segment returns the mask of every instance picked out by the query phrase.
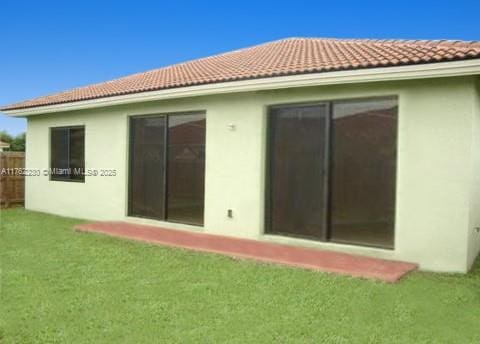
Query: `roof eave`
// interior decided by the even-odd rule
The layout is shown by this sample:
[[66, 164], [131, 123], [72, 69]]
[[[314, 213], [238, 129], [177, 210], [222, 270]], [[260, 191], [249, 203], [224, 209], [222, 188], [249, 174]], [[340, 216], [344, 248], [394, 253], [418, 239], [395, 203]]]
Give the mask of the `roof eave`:
[[436, 78], [475, 75], [480, 75], [480, 59], [433, 63], [391, 67], [369, 68], [353, 70], [303, 74], [287, 76], [282, 76], [216, 83], [167, 89], [78, 101], [59, 104], [41, 106], [21, 109], [3, 110], [3, 112], [11, 116], [20, 117], [50, 113], [71, 111], [152, 101], [170, 99], [221, 94], [303, 87], [329, 85], [417, 79]]

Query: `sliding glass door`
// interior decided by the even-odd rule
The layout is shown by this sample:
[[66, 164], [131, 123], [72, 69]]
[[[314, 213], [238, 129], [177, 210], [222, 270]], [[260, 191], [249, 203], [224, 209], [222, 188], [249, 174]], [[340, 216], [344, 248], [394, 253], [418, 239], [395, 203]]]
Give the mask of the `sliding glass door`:
[[312, 106], [273, 108], [270, 117], [270, 190], [269, 194], [270, 206], [270, 214], [268, 230], [273, 233], [283, 233], [297, 236], [310, 237], [322, 239], [326, 239], [326, 205], [327, 197], [326, 188], [328, 148], [328, 107], [324, 104]]
[[199, 225], [203, 225], [204, 199], [205, 158], [205, 113], [189, 113], [187, 114], [161, 115], [138, 117], [131, 117], [130, 122], [130, 172], [129, 195], [129, 215]]
[[394, 244], [394, 234], [397, 134], [397, 98], [385, 98], [328, 102], [314, 106], [297, 105], [271, 108], [269, 114], [269, 126], [266, 229], [266, 233], [278, 233], [326, 241], [392, 248]]
[[382, 99], [346, 101], [333, 103], [332, 123], [333, 137], [331, 192], [331, 241], [392, 248], [394, 243], [394, 233], [397, 136], [397, 100], [392, 97]]
[[165, 218], [165, 183], [164, 183], [166, 168], [166, 116], [157, 116], [155, 117], [148, 117], [132, 118], [130, 124], [130, 180], [129, 215], [161, 219]]
[[191, 114], [189, 115], [177, 115], [169, 117], [168, 130], [168, 191], [167, 195], [168, 213], [168, 220], [173, 221], [195, 224], [203, 224], [204, 204], [205, 155], [205, 115], [201, 114]]

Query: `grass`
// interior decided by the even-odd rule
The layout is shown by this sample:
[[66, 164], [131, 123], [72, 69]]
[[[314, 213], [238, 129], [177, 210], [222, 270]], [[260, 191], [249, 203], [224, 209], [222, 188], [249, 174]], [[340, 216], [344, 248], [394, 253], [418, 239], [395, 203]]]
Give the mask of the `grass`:
[[224, 257], [132, 242], [100, 235], [74, 232], [72, 226], [81, 221], [17, 209], [0, 211], [1, 302], [0, 307], [0, 342], [5, 343], [236, 343], [414, 343], [480, 343], [480, 264], [468, 275], [453, 275], [415, 272], [396, 285], [236, 260]]

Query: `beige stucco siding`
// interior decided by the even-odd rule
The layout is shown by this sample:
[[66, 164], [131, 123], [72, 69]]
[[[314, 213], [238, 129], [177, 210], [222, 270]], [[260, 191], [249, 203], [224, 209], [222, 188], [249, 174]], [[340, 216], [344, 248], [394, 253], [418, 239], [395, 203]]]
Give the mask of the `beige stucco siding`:
[[125, 193], [125, 186], [127, 173], [125, 168], [126, 150], [126, 143], [125, 139], [126, 127], [122, 120], [118, 120], [114, 111], [96, 111], [95, 113], [81, 114], [68, 114], [64, 116], [49, 115], [28, 120], [27, 150], [26, 167], [34, 169], [45, 169], [49, 167], [50, 152], [49, 145], [49, 128], [59, 126], [85, 125], [85, 163], [87, 168], [115, 168], [118, 173], [117, 177], [95, 177], [87, 178], [85, 183], [50, 181], [46, 176], [26, 178], [26, 195], [25, 204], [27, 209], [33, 209], [67, 216], [94, 219], [112, 219], [121, 217], [124, 213], [125, 201], [123, 197]]
[[480, 251], [480, 154], [479, 150], [480, 146], [480, 78], [478, 78], [475, 87], [472, 91], [473, 95], [473, 107], [472, 144], [472, 159], [470, 171], [471, 173], [470, 200], [470, 221], [468, 229], [468, 238], [467, 236], [468, 245], [467, 264], [470, 268]]
[[[466, 271], [478, 245], [478, 237], [472, 234], [471, 225], [478, 222], [472, 209], [473, 199], [480, 202], [480, 191], [473, 196], [471, 190], [473, 184], [480, 185], [474, 179], [473, 150], [479, 144], [477, 120], [480, 114], [473, 78], [457, 78], [406, 82], [328, 86], [170, 100], [116, 107], [28, 117], [27, 168], [48, 168], [49, 154], [49, 126], [86, 125], [86, 169], [116, 169], [117, 177], [87, 177], [85, 183], [50, 182], [46, 176], [28, 178], [26, 186], [26, 208], [85, 219], [136, 221], [152, 223], [173, 228], [200, 230], [212, 233], [325, 248], [380, 257], [417, 262], [425, 269], [444, 271]], [[266, 137], [266, 107], [275, 104], [380, 96], [399, 95], [397, 202], [395, 237], [395, 250], [389, 250], [325, 243], [267, 235], [263, 235]], [[128, 116], [138, 114], [178, 112], [191, 110], [206, 110], [207, 122], [206, 153], [205, 224], [203, 228], [126, 218], [128, 142]], [[233, 209], [233, 219], [227, 218], [227, 209]], [[228, 129], [232, 123], [236, 130]]]
[[466, 231], [468, 227], [469, 187], [471, 148], [471, 84], [444, 80], [432, 80], [405, 91], [404, 97], [401, 102], [399, 137], [398, 185], [397, 194], [397, 222], [396, 243], [402, 255], [409, 260], [429, 261], [425, 268], [436, 270], [455, 270], [465, 265]]

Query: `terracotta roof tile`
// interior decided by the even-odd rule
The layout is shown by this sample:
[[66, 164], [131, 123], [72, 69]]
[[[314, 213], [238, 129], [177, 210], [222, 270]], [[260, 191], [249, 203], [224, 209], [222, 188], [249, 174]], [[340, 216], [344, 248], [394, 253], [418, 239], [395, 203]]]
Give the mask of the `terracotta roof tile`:
[[82, 87], [5, 106], [0, 110], [9, 110], [36, 107], [99, 98], [195, 85], [298, 74], [315, 73], [334, 71], [440, 62], [480, 58], [480, 42], [457, 41], [397, 40], [296, 38], [290, 38], [191, 61], [136, 74], [105, 82]]

